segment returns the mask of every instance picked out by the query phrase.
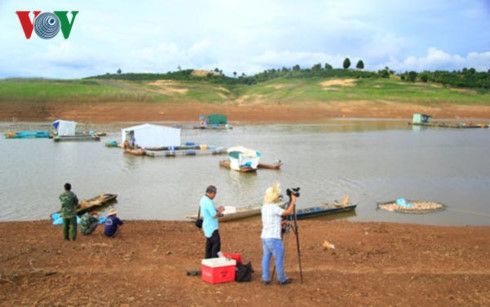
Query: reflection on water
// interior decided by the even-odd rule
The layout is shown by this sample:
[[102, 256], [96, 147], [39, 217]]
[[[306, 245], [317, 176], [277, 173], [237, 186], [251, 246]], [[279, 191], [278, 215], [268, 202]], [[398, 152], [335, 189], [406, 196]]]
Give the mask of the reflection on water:
[[[48, 139], [28, 140], [0, 140], [0, 220], [22, 220], [46, 218], [59, 208], [58, 197], [65, 182], [71, 182], [79, 198], [89, 198], [104, 192], [119, 193], [117, 208], [122, 217], [128, 219], [183, 219], [185, 215], [196, 211], [198, 202], [208, 184], [218, 186], [217, 204], [242, 206], [261, 203], [264, 191], [274, 181], [281, 181], [283, 188], [301, 186], [302, 192], [298, 207], [316, 206], [348, 194], [353, 202], [359, 202], [355, 215], [341, 216], [350, 220], [377, 221], [391, 221], [436, 224], [490, 224], [490, 165], [487, 160], [490, 149], [490, 132], [486, 129], [415, 129], [403, 121], [333, 120], [321, 124], [236, 126], [232, 131], [183, 130], [183, 140], [222, 146], [244, 145], [262, 151], [264, 163], [280, 159], [285, 163], [281, 171], [260, 170], [255, 174], [234, 172], [220, 167], [217, 162], [225, 156], [206, 156], [165, 158], [137, 157], [123, 154], [119, 148], [105, 148], [103, 143], [109, 139], [119, 140], [119, 129], [130, 124], [118, 124], [91, 126], [92, 130], [107, 130], [110, 135], [101, 142], [55, 143]], [[407, 215], [376, 210], [376, 202], [392, 200], [399, 197], [440, 201], [448, 206], [448, 210], [428, 215]], [[0, 123], [0, 130], [23, 129], [22, 124]], [[48, 125], [29, 123], [29, 129], [41, 129]]]

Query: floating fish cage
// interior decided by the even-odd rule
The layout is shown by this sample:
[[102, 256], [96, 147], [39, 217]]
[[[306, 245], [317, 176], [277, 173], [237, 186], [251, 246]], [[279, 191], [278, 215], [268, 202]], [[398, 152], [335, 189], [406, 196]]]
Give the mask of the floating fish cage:
[[438, 202], [428, 201], [408, 200], [401, 202], [398, 200], [394, 200], [396, 201], [383, 202], [377, 203], [377, 208], [392, 212], [396, 212], [414, 214], [421, 214], [430, 213], [443, 210], [447, 207], [443, 204]]
[[212, 155], [219, 155], [226, 154], [226, 150], [224, 148], [220, 147], [207, 146], [205, 148], [193, 149], [166, 150], [161, 150], [157, 151], [151, 150], [145, 150], [145, 155], [152, 157], [166, 157], [189, 156]]

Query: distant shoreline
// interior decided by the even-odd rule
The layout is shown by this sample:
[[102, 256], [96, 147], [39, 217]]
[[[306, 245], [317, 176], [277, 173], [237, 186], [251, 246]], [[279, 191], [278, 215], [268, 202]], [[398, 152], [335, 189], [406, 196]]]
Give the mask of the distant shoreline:
[[89, 103], [82, 103], [78, 104], [57, 102], [49, 103], [38, 103], [32, 102], [1, 104], [0, 121], [9, 122], [36, 122], [51, 121], [59, 118], [89, 123], [142, 122], [150, 121], [155, 122], [181, 122], [198, 123], [198, 116], [202, 114], [221, 113], [227, 115], [230, 122], [259, 123], [314, 123], [329, 119], [342, 118], [410, 120], [413, 113], [424, 113], [431, 114], [435, 120], [450, 119], [460, 120], [469, 119], [490, 119], [490, 106], [442, 104], [435, 106], [424, 106], [402, 102], [374, 101], [352, 101], [320, 103], [273, 104], [261, 104], [241, 106], [236, 104], [186, 103], [111, 102]]

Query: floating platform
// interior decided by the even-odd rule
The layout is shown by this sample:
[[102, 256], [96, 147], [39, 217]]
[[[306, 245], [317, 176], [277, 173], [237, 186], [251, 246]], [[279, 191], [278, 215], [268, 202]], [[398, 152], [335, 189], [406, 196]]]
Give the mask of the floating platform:
[[489, 128], [489, 125], [487, 124], [464, 123], [451, 123], [439, 122], [423, 123], [419, 123], [409, 122], [409, 125], [416, 126], [428, 127], [445, 128]]
[[190, 156], [213, 155], [221, 155], [226, 154], [226, 152], [223, 148], [219, 147], [215, 147], [217, 148], [208, 148], [205, 150], [196, 149], [178, 150], [155, 151], [149, 150], [145, 150], [145, 154], [148, 156], [155, 157], [169, 157], [186, 156]]
[[5, 133], [5, 138], [8, 139], [23, 139], [42, 138], [50, 138], [53, 136], [48, 132], [50, 131], [32, 131], [26, 130], [28, 131], [9, 131]]

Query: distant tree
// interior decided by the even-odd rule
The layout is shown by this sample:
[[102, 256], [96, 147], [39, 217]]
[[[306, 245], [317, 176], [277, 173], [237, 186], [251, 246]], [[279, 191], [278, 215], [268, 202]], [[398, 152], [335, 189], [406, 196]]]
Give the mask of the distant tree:
[[321, 63], [319, 63], [314, 65], [313, 64], [312, 69], [314, 71], [321, 71], [322, 68]]
[[297, 64], [293, 66], [292, 69], [294, 71], [298, 71], [302, 68], [299, 67], [301, 66]]
[[408, 71], [407, 80], [411, 82], [415, 82], [417, 77], [417, 72], [413, 71], [410, 71], [409, 73]]
[[379, 70], [378, 73], [379, 77], [384, 78], [389, 78], [390, 74], [388, 69], [384, 68], [386, 69]]
[[362, 60], [361, 59], [357, 62], [356, 67], [356, 68], [360, 70], [364, 69], [364, 64]]
[[420, 80], [425, 83], [428, 81], [428, 74], [426, 73], [422, 73], [418, 76], [420, 76]]
[[343, 62], [343, 67], [344, 69], [348, 69], [350, 67], [351, 63], [351, 62], [349, 58], [345, 58]]
[[246, 78], [246, 74], [242, 72], [241, 76], [244, 78], [245, 76]]
[[328, 64], [330, 63], [325, 63], [324, 67], [326, 71], [327, 70], [333, 69], [332, 65]]
[[236, 79], [237, 74], [236, 70], [235, 72], [234, 70], [233, 75]]
[[181, 66], [179, 64], [177, 68], [179, 72], [180, 70], [181, 72]]
[[220, 69], [219, 71], [219, 68], [216, 68], [215, 67], [214, 72], [219, 73]]
[[122, 70], [120, 68], [117, 70], [117, 74], [119, 74], [119, 76], [122, 72]]
[[400, 77], [400, 78], [403, 82], [405, 79], [405, 74], [401, 74]]

